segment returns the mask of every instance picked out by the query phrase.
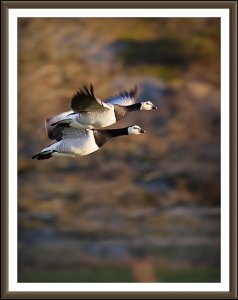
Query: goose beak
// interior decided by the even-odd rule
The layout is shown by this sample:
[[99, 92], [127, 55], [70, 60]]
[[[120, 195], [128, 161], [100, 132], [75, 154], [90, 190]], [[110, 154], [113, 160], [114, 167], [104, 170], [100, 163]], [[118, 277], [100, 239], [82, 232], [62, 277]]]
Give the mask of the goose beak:
[[146, 131], [145, 132], [142, 128], [140, 131], [140, 133], [145, 133]]
[[153, 109], [157, 109], [157, 107], [153, 105], [152, 108]]

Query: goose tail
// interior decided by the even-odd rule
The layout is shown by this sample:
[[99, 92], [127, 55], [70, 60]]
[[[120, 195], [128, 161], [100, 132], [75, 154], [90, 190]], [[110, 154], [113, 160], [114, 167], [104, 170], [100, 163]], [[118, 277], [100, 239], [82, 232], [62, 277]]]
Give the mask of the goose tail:
[[51, 126], [55, 126], [59, 125], [63, 127], [70, 127], [70, 123], [73, 121], [70, 119], [66, 119], [62, 120], [55, 122], [49, 125]]
[[56, 151], [51, 150], [49, 151], [44, 151], [39, 153], [32, 156], [32, 159], [43, 160], [48, 159], [52, 157], [52, 153]]

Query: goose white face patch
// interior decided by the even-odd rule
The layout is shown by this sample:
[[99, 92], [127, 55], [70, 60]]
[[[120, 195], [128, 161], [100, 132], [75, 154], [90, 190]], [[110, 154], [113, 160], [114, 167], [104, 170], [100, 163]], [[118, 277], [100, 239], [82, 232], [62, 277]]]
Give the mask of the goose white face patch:
[[141, 129], [138, 125], [136, 125], [128, 127], [128, 134], [131, 135], [138, 135], [144, 133], [145, 131]]
[[156, 109], [156, 108], [153, 104], [153, 103], [149, 101], [144, 101], [146, 102], [141, 102], [141, 106], [140, 110], [149, 110]]

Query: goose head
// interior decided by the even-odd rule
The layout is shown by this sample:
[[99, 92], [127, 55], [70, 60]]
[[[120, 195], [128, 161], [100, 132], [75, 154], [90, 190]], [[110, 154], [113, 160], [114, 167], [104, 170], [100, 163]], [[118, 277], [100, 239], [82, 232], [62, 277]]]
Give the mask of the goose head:
[[133, 125], [133, 126], [128, 127], [128, 134], [131, 135], [138, 135], [146, 132], [137, 125]]
[[140, 110], [148, 110], [157, 109], [157, 107], [153, 105], [153, 103], [149, 101], [143, 101], [145, 102], [141, 102], [141, 105]]

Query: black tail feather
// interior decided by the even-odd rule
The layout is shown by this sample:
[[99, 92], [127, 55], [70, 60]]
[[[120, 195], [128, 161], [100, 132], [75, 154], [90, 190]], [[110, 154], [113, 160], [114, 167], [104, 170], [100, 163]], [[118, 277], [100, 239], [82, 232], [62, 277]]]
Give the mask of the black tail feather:
[[52, 157], [52, 153], [56, 151], [45, 151], [40, 153], [39, 153], [32, 156], [32, 159], [42, 160], [51, 158]]
[[70, 124], [68, 123], [64, 123], [60, 121], [58, 121], [56, 122], [51, 124], [50, 126], [55, 126], [66, 127], [70, 127]]

